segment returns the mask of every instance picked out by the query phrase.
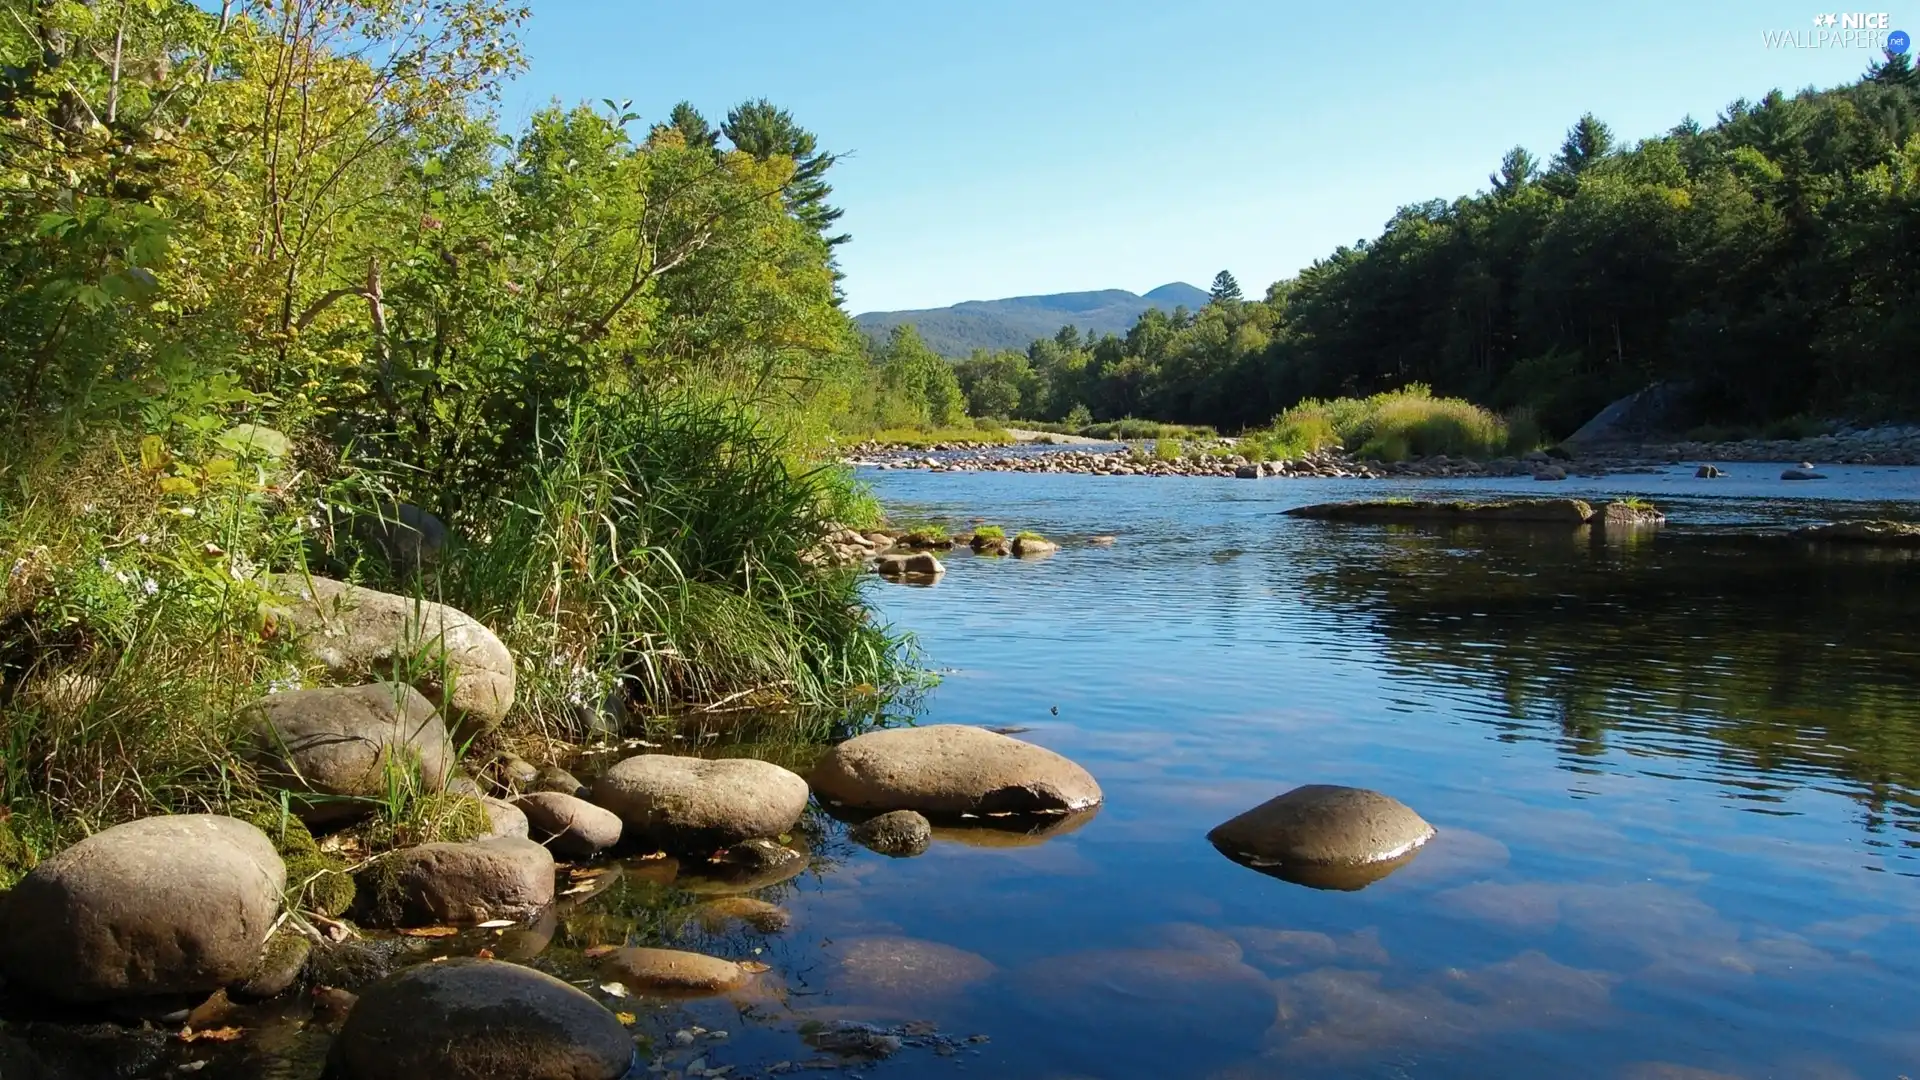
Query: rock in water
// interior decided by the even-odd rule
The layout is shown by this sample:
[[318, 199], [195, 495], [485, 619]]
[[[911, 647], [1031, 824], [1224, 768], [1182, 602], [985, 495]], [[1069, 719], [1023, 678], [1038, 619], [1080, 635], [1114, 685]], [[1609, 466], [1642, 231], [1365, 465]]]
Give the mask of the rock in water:
[[1781, 475], [1781, 479], [1785, 481], [1803, 481], [1828, 479], [1825, 475], [1820, 473], [1809, 463], [1803, 463], [1797, 467], [1784, 470]]
[[565, 855], [587, 857], [618, 844], [624, 827], [619, 815], [570, 795], [557, 792], [536, 792], [519, 798], [514, 804], [524, 813], [536, 836], [547, 842], [551, 849]]
[[1797, 530], [1793, 534], [1796, 538], [1827, 542], [1843, 542], [1892, 547], [1920, 547], [1920, 525], [1886, 520], [1861, 520], [1855, 519], [1805, 527]]
[[434, 705], [411, 687], [393, 682], [348, 688], [317, 688], [270, 695], [247, 710], [254, 729], [251, 758], [259, 765], [263, 782], [293, 792], [295, 810], [308, 822], [334, 821], [363, 815], [371, 805], [363, 800], [381, 796], [387, 789], [389, 767], [416, 775], [425, 791], [443, 790], [458, 755]]
[[603, 968], [609, 976], [622, 982], [629, 990], [640, 994], [669, 997], [696, 997], [723, 993], [738, 986], [746, 980], [748, 972], [735, 962], [680, 950], [630, 947], [616, 950], [604, 959]]
[[895, 857], [913, 856], [926, 852], [933, 838], [931, 823], [919, 813], [910, 809], [885, 813], [854, 826], [849, 832], [850, 838], [876, 852]]
[[888, 578], [938, 578], [944, 574], [946, 568], [930, 553], [922, 551], [910, 554], [884, 555], [877, 560], [875, 569], [880, 576]]
[[547, 974], [500, 961], [458, 958], [411, 967], [366, 989], [352, 1008], [332, 1046], [323, 1080], [619, 1080], [636, 1067], [634, 1039], [611, 1013], [587, 994]]
[[178, 815], [142, 819], [104, 830], [43, 861], [10, 892], [0, 938], [0, 970], [12, 988], [61, 1001], [84, 1002], [175, 994], [204, 994], [249, 977], [257, 968], [286, 886], [285, 867], [268, 837], [250, 823], [216, 815]]
[[1094, 779], [1081, 766], [1050, 750], [980, 728], [960, 725], [933, 725], [869, 732], [833, 747], [815, 769], [810, 781], [823, 798], [853, 809], [884, 811], [907, 809], [938, 815], [1009, 813], [1066, 813], [1089, 809], [1101, 803], [1102, 793]]
[[1695, 477], [1705, 479], [1724, 478], [1726, 474], [1714, 465], [1706, 464], [1698, 467], [1695, 473]]
[[467, 923], [529, 916], [553, 901], [555, 862], [546, 848], [530, 840], [513, 837], [500, 837], [467, 843], [428, 843], [392, 854], [391, 885], [401, 920], [406, 924]]
[[1439, 523], [1443, 524], [1496, 523], [1581, 525], [1590, 521], [1594, 513], [1592, 506], [1581, 499], [1519, 499], [1495, 503], [1445, 502], [1410, 500], [1317, 504], [1292, 508], [1282, 512], [1288, 516], [1337, 521], [1348, 521], [1390, 524], [1405, 523]]
[[793, 829], [810, 798], [807, 781], [778, 765], [751, 759], [703, 759], [665, 755], [641, 755], [617, 763], [595, 782], [592, 801], [621, 817], [630, 838], [681, 851], [712, 851], [747, 839], [779, 836]]
[[791, 915], [784, 909], [772, 903], [749, 897], [724, 897], [704, 902], [694, 909], [693, 915], [707, 932], [716, 934], [723, 933], [734, 923], [742, 924], [758, 932], [769, 934], [782, 932], [791, 925]]
[[1595, 520], [1603, 530], [1628, 530], [1663, 526], [1666, 522], [1666, 516], [1652, 505], [1642, 503], [1608, 502]]
[[1331, 785], [1307, 785], [1287, 792], [1216, 827], [1207, 837], [1217, 848], [1235, 860], [1283, 879], [1321, 888], [1357, 889], [1383, 877], [1412, 857], [1413, 853], [1435, 835], [1434, 828], [1410, 808], [1386, 795], [1364, 789]]
[[1015, 536], [1012, 545], [1012, 552], [1016, 557], [1037, 558], [1053, 554], [1059, 550], [1059, 546], [1053, 542], [1037, 536], [1023, 535]]
[[550, 765], [539, 768], [530, 786], [531, 791], [560, 793], [586, 800], [590, 793], [588, 788], [570, 772], [556, 765]]
[[326, 578], [280, 575], [275, 586], [296, 600], [284, 614], [301, 636], [301, 648], [332, 671], [351, 673], [374, 671], [403, 677], [467, 726], [485, 728], [498, 724], [511, 707], [515, 691], [515, 664], [509, 651], [491, 631], [459, 610], [436, 603], [360, 588]]

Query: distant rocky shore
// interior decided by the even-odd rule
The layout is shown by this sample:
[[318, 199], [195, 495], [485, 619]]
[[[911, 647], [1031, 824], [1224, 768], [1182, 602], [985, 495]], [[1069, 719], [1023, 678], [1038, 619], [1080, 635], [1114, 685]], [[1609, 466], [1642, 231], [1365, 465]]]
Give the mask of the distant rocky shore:
[[1146, 446], [1109, 444], [1102, 448], [1075, 447], [1044, 451], [1031, 443], [1012, 446], [976, 443], [958, 443], [909, 448], [867, 443], [854, 447], [844, 460], [847, 464], [887, 470], [920, 469], [937, 472], [1002, 472], [1260, 478], [1453, 478], [1530, 476], [1545, 481], [1651, 471], [1663, 466], [1684, 463], [1764, 462], [1834, 464], [1920, 465], [1920, 424], [1859, 429], [1794, 440], [1675, 441], [1581, 447], [1576, 453], [1561, 449], [1486, 460], [1440, 455], [1393, 463], [1365, 460], [1338, 450], [1325, 450], [1287, 461], [1255, 461], [1234, 452], [1234, 440], [1222, 439], [1179, 458], [1158, 458]]

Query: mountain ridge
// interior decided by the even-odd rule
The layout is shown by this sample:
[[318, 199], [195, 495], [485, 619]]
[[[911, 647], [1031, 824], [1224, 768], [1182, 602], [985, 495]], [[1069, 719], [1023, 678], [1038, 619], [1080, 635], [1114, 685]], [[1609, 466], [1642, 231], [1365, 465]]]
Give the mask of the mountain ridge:
[[868, 312], [855, 316], [854, 323], [874, 341], [882, 343], [894, 327], [912, 323], [931, 349], [944, 356], [962, 359], [976, 349], [1024, 351], [1034, 339], [1053, 336], [1062, 326], [1075, 325], [1085, 334], [1125, 333], [1145, 310], [1156, 307], [1169, 312], [1179, 306], [1197, 308], [1207, 301], [1208, 293], [1190, 284], [1176, 281], [1162, 285], [1141, 295], [1120, 288], [966, 301], [939, 308]]

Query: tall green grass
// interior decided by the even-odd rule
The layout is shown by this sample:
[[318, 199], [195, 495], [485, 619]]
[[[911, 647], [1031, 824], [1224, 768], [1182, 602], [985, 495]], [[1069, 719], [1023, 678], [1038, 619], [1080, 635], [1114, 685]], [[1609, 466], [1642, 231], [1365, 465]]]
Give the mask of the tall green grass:
[[1009, 421], [1013, 428], [1117, 441], [1155, 440], [1164, 439], [1204, 441], [1218, 438], [1218, 432], [1211, 426], [1177, 424], [1131, 418], [1119, 420], [1081, 423], [1026, 420]]
[[953, 426], [934, 428], [894, 427], [873, 431], [856, 436], [858, 441], [879, 443], [884, 445], [923, 448], [938, 444], [963, 442], [1005, 444], [1013, 442], [1013, 437], [1004, 429], [990, 422], [979, 421], [963, 426]]
[[578, 717], [611, 695], [652, 711], [769, 708], [827, 710], [846, 705], [851, 697], [908, 681], [912, 670], [906, 641], [869, 621], [854, 571], [814, 567], [807, 556], [851, 497], [840, 470], [790, 467], [779, 444], [744, 407], [696, 397], [629, 398], [577, 408], [563, 428], [546, 430], [532, 448], [519, 489], [473, 524], [485, 540], [450, 561], [443, 588], [450, 603], [501, 629], [520, 663], [520, 712], [552, 734], [580, 735]]
[[1269, 460], [1294, 459], [1328, 448], [1341, 448], [1360, 457], [1391, 461], [1435, 455], [1489, 457], [1513, 450], [1515, 436], [1537, 440], [1537, 429], [1529, 423], [1512, 425], [1489, 410], [1460, 399], [1434, 397], [1426, 386], [1415, 384], [1399, 390], [1363, 398], [1307, 399], [1285, 412], [1267, 429], [1247, 434], [1240, 442], [1241, 451], [1251, 458]]

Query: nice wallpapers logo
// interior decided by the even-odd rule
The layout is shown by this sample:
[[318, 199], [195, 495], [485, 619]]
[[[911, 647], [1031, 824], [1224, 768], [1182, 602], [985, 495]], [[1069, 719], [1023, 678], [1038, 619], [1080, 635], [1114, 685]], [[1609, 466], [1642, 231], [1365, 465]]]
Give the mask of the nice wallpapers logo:
[[1841, 48], [1876, 49], [1890, 55], [1905, 54], [1912, 45], [1907, 31], [1892, 29], [1890, 14], [1885, 12], [1843, 12], [1815, 14], [1812, 18], [1812, 30], [1763, 30], [1763, 41], [1768, 49], [1808, 49]]

